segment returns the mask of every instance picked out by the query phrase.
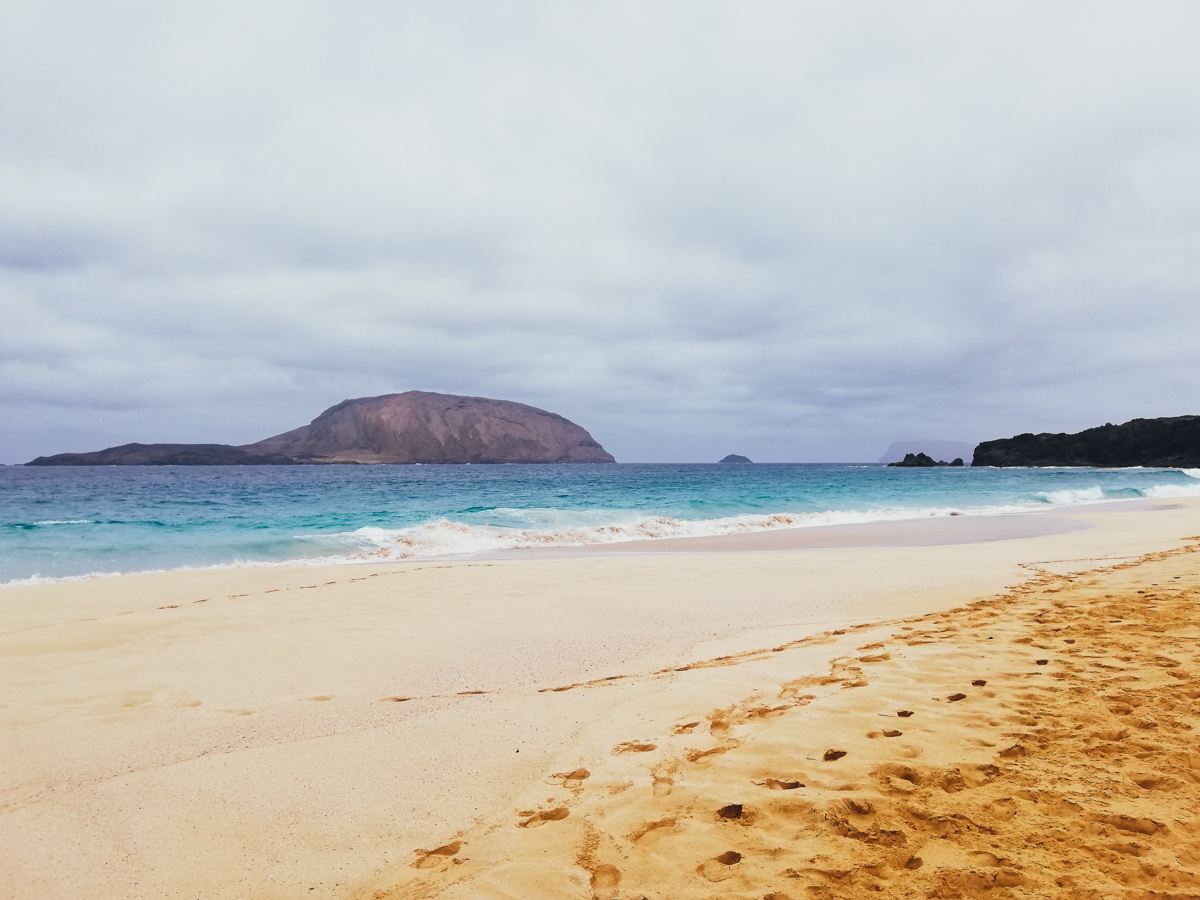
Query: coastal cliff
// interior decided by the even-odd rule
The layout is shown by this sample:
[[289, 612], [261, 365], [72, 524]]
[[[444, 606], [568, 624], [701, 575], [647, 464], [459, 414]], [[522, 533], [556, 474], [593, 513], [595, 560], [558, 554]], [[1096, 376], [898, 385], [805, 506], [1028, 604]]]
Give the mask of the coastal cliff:
[[129, 444], [89, 453], [70, 453], [37, 458], [26, 465], [38, 466], [135, 465], [229, 465], [467, 463], [537, 463], [614, 462], [614, 458], [584, 429], [561, 416], [517, 402], [417, 391], [343, 401], [314, 419], [309, 425], [242, 447], [216, 444]]
[[974, 450], [973, 466], [1012, 467], [1060, 466], [1076, 467], [1200, 467], [1200, 416], [1181, 416], [1171, 418], [1135, 419], [1120, 425], [1108, 424], [1073, 434], [1057, 433], [1021, 434], [1011, 438], [982, 442]]

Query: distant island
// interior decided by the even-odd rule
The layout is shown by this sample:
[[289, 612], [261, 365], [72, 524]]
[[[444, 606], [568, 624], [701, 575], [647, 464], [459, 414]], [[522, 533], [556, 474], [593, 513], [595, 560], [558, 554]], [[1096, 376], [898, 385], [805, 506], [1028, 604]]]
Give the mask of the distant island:
[[252, 444], [237, 446], [217, 444], [127, 444], [99, 451], [39, 457], [25, 465], [41, 466], [160, 465], [280, 465], [319, 464], [612, 463], [616, 460], [581, 427], [559, 415], [516, 402], [409, 390], [404, 393], [346, 400], [320, 414], [310, 424]]
[[718, 462], [721, 464], [748, 464], [752, 462], [748, 457], [735, 454], [730, 454]]
[[923, 468], [946, 467], [964, 467], [964, 460], [960, 457], [955, 458], [952, 462], [936, 461], [931, 457], [923, 453], [909, 453], [900, 461], [888, 463], [887, 467]]
[[1011, 438], [982, 442], [975, 448], [973, 466], [1010, 467], [1062, 466], [1067, 467], [1200, 467], [1200, 416], [1181, 416], [1172, 418], [1135, 419], [1120, 425], [1107, 424], [1072, 434], [1061, 433], [1021, 434]]

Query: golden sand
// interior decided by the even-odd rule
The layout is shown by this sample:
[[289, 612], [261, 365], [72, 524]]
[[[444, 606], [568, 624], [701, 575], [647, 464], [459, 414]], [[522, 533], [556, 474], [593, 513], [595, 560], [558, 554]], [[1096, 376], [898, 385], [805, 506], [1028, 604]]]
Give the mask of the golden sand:
[[886, 896], [1192, 896], [1197, 761], [1191, 748], [1199, 558], [1183, 538], [1200, 533], [1200, 500], [1076, 509], [1035, 521], [902, 523], [833, 532], [673, 546], [673, 552], [341, 567], [269, 567], [105, 578], [0, 591], [0, 897], [17, 900], [183, 898], [555, 897], [612, 898], [856, 896], [878, 886]]
[[[520, 806], [437, 847], [424, 849], [361, 894], [365, 897], [486, 897], [705, 898], [900, 897], [1195, 898], [1200, 891], [1200, 543], [1071, 576], [1042, 572], [1010, 592], [937, 615], [829, 633], [771, 649], [715, 659], [670, 672], [670, 677], [705, 680], [715, 669], [755, 690], [719, 709], [696, 704], [669, 718], [643, 710], [637, 730], [608, 734], [608, 753], [592, 748], [524, 794]], [[791, 655], [836, 643], [839, 651], [824, 674], [785, 680]]]

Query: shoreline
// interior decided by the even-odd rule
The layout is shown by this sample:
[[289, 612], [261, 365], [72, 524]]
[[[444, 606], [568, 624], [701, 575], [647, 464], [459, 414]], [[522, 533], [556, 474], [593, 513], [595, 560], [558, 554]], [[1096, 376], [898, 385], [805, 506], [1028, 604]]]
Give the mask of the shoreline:
[[[409, 871], [416, 848], [435, 848], [505, 810], [596, 734], [611, 735], [642, 704], [711, 702], [710, 710], [747, 688], [744, 666], [722, 669], [732, 682], [665, 688], [645, 674], [807, 639], [818, 633], [945, 611], [1028, 580], [1033, 571], [1075, 571], [1169, 549], [1200, 530], [1200, 500], [1182, 500], [1121, 509], [1053, 510], [1087, 528], [972, 543], [789, 549], [758, 553], [700, 551], [465, 561], [429, 560], [362, 566], [285, 566], [158, 573], [10, 588], [0, 615], [0, 725], [5, 731], [0, 837], [12, 851], [0, 870], [16, 897], [288, 896], [345, 897], [399, 865]], [[795, 670], [825, 672], [824, 645], [814, 645]], [[600, 690], [559, 690], [600, 678]]]
[[[780, 526], [746, 532], [670, 538], [646, 538], [591, 544], [576, 544], [480, 551], [474, 553], [375, 559], [370, 551], [355, 555], [240, 561], [199, 566], [54, 576], [36, 575], [0, 582], [0, 590], [102, 579], [175, 573], [287, 567], [312, 568], [369, 565], [406, 565], [444, 562], [461, 563], [580, 556], [714, 552], [765, 552], [808, 549], [836, 549], [957, 544], [1042, 536], [1088, 527], [1071, 523], [1075, 513], [1161, 509], [1178, 498], [1121, 498], [1027, 510], [992, 513], [962, 513], [848, 523]], [[1059, 519], [1051, 525], [1044, 518]]]

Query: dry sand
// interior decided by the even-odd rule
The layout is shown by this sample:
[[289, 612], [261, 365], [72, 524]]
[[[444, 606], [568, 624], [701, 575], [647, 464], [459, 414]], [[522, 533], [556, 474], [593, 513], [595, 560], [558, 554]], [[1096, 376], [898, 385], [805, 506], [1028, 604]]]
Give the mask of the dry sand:
[[1200, 847], [1193, 724], [1200, 561], [1185, 538], [1200, 533], [1200, 502], [1094, 508], [1029, 524], [1036, 537], [961, 532], [869, 547], [345, 567], [282, 567], [132, 576], [0, 591], [0, 897], [756, 897], [849, 896], [881, 890], [892, 896], [1195, 896]]

